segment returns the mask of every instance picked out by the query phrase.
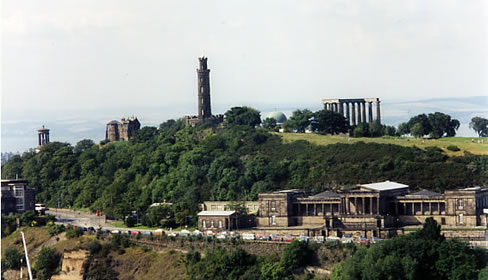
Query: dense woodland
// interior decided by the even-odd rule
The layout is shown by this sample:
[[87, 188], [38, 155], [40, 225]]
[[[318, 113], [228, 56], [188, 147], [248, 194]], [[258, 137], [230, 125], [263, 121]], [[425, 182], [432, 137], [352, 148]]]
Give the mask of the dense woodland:
[[36, 201], [45, 203], [51, 207], [69, 207], [97, 209], [103, 210], [109, 217], [122, 218], [132, 211], [144, 214], [152, 203], [165, 201], [173, 203], [171, 210], [177, 225], [187, 224], [187, 216], [196, 215], [199, 203], [205, 200], [256, 200], [258, 193], [280, 189], [295, 188], [312, 189], [315, 193], [328, 189], [335, 189], [354, 184], [390, 180], [410, 185], [412, 190], [423, 188], [439, 192], [449, 189], [484, 184], [488, 182], [488, 156], [466, 154], [461, 157], [449, 157], [437, 148], [423, 149], [370, 143], [342, 144], [319, 146], [303, 141], [284, 144], [278, 135], [261, 128], [254, 128], [255, 123], [238, 122], [221, 125], [204, 125], [186, 128], [182, 120], [170, 120], [161, 124], [159, 128], [145, 126], [128, 142], [103, 143], [95, 144], [90, 140], [81, 140], [74, 147], [67, 143], [52, 142], [42, 148], [39, 153], [31, 151], [12, 158], [2, 166], [2, 178], [25, 178], [36, 191]]

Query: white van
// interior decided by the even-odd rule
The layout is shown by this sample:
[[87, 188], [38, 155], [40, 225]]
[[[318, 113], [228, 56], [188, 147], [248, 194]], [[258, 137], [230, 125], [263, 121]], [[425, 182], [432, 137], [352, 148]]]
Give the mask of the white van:
[[242, 239], [245, 240], [255, 240], [256, 238], [255, 234], [249, 233], [243, 233], [242, 235]]

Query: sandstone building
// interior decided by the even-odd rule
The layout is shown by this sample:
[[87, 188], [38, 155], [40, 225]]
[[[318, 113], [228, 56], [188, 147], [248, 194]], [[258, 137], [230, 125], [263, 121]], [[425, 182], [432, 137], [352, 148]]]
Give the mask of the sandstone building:
[[[341, 236], [345, 234], [353, 234], [362, 236], [386, 238], [397, 234], [407, 227], [421, 225], [427, 217], [432, 217], [441, 225], [446, 228], [480, 228], [484, 229], [488, 226], [485, 212], [488, 207], [488, 189], [477, 187], [447, 191], [443, 194], [425, 190], [412, 193], [408, 192], [408, 185], [387, 181], [384, 182], [358, 185], [338, 192], [326, 191], [312, 196], [309, 191], [301, 190], [285, 190], [259, 194], [255, 229], [271, 232], [280, 232], [330, 236]], [[205, 229], [201, 223], [198, 224], [200, 228]], [[211, 201], [203, 204], [212, 205]]]
[[212, 115], [211, 109], [210, 88], [210, 75], [209, 77], [210, 70], [207, 65], [208, 58], [204, 57], [199, 57], [199, 67], [197, 70], [198, 85], [197, 89], [198, 103], [198, 114], [194, 116], [185, 116], [184, 118], [186, 125], [190, 125], [194, 126], [197, 124], [206, 122], [219, 123], [223, 121], [223, 115]]
[[128, 118], [122, 117], [120, 122], [113, 120], [107, 124], [106, 129], [106, 135], [105, 140], [113, 142], [116, 141], [129, 141], [132, 137], [140, 128], [140, 123], [136, 117], [132, 116]]

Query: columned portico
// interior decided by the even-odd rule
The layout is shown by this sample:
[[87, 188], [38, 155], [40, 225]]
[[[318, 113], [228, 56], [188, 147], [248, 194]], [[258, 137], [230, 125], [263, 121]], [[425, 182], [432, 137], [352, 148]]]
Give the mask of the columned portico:
[[[380, 108], [380, 102], [379, 98], [365, 98], [363, 99], [324, 99], [323, 102], [325, 110], [329, 110], [340, 114], [346, 118], [348, 122], [351, 126], [355, 126], [360, 123], [372, 123], [375, 121], [381, 123]], [[374, 114], [373, 103], [376, 103], [376, 118], [374, 118]], [[367, 102], [369, 106], [366, 105]]]

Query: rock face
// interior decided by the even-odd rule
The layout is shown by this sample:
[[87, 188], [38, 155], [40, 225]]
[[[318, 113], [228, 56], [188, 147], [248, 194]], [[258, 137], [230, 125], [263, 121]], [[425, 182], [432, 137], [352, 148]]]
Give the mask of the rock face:
[[140, 128], [140, 123], [136, 117], [132, 116], [127, 119], [123, 117], [121, 118], [121, 122], [114, 120], [108, 123], [106, 129], [106, 136], [105, 140], [110, 142], [119, 141], [128, 141]]
[[59, 275], [55, 275], [50, 279], [55, 280], [83, 280], [83, 275], [84, 271], [83, 264], [88, 255], [88, 250], [78, 250], [76, 251], [68, 252], [64, 252], [62, 264], [62, 270]]

